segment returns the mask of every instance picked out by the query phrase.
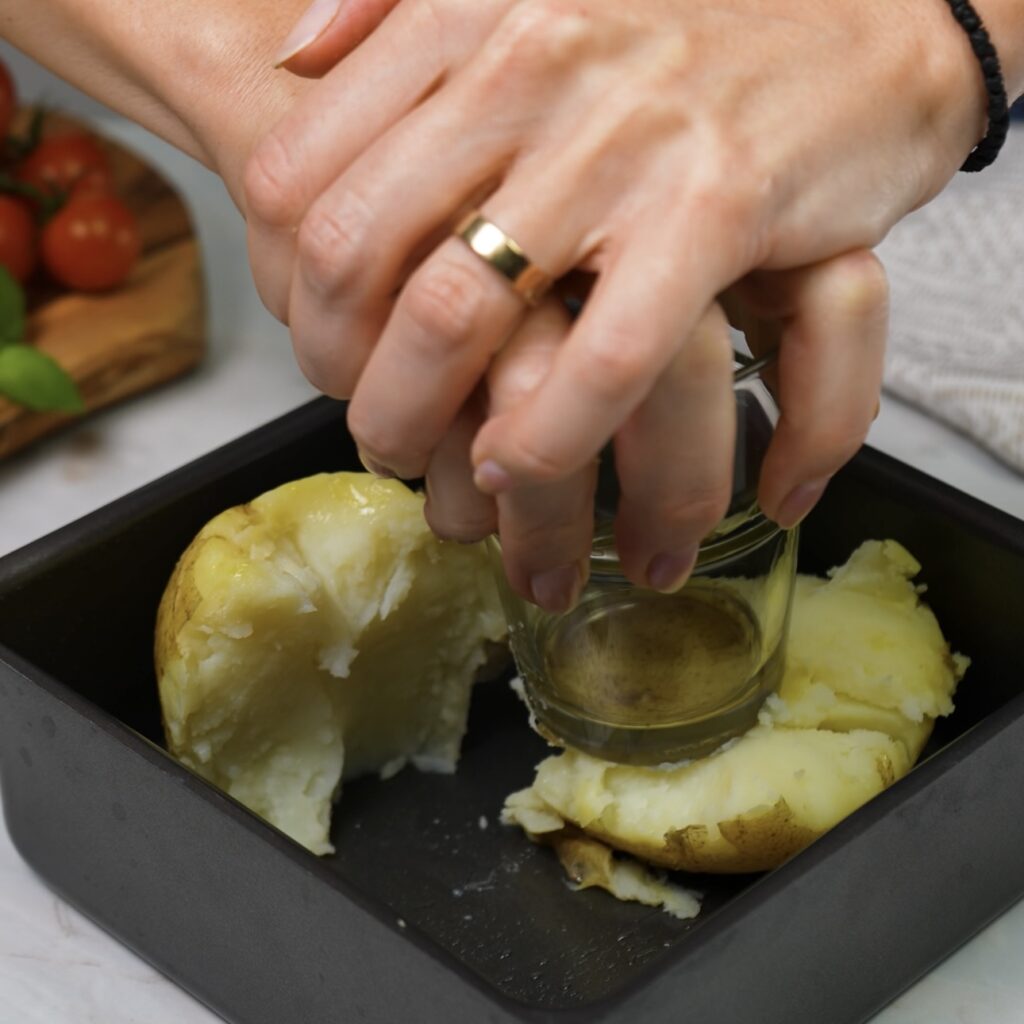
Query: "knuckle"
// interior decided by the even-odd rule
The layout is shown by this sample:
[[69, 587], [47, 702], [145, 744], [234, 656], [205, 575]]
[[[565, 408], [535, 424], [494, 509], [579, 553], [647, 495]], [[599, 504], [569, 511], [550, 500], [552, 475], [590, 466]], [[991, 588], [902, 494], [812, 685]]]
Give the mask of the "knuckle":
[[696, 172], [687, 209], [694, 211], [701, 222], [709, 225], [723, 245], [719, 256], [734, 266], [746, 267], [757, 266], [764, 260], [770, 247], [768, 216], [775, 204], [773, 176], [754, 169], [755, 159], [748, 147], [727, 133], [710, 134], [701, 168]]
[[336, 399], [347, 399], [351, 397], [354, 386], [354, 380], [330, 353], [322, 351], [317, 347], [305, 345], [293, 338], [293, 347], [297, 364], [303, 374], [313, 387], [322, 393]]
[[298, 218], [299, 213], [296, 200], [299, 169], [294, 164], [290, 147], [286, 146], [275, 132], [270, 132], [258, 145], [250, 157], [243, 172], [243, 193], [247, 213], [266, 223], [276, 227], [291, 227]]
[[494, 513], [479, 512], [468, 516], [447, 509], [443, 510], [437, 509], [431, 501], [425, 508], [426, 521], [435, 535], [442, 539], [464, 544], [476, 543], [484, 539], [494, 531], [496, 524], [496, 517]]
[[557, 454], [538, 445], [537, 439], [527, 437], [510, 439], [506, 442], [509, 446], [512, 457], [508, 463], [517, 466], [517, 474], [535, 482], [544, 483], [561, 479], [573, 471], [576, 467], [566, 463], [565, 459]]
[[498, 412], [515, 408], [535, 392], [550, 370], [551, 360], [547, 353], [525, 351], [515, 355], [497, 359], [492, 365], [488, 375], [488, 388], [491, 411]]
[[532, 518], [527, 520], [517, 517], [514, 522], [502, 522], [502, 540], [512, 557], [530, 567], [564, 564], [586, 554], [586, 547], [581, 550], [580, 539], [585, 536], [589, 541], [589, 534], [583, 534], [571, 525], [559, 522], [555, 523], [543, 518]]
[[300, 225], [297, 242], [299, 261], [304, 279], [315, 291], [325, 294], [336, 292], [352, 279], [365, 259], [364, 245], [368, 232], [370, 212], [366, 204], [353, 193], [347, 191], [339, 201], [316, 204]]
[[853, 457], [863, 445], [871, 424], [873, 409], [863, 410], [863, 415], [852, 411], [840, 416], [831, 415], [814, 418], [807, 417], [798, 425], [791, 421], [786, 431], [788, 459], [789, 464], [804, 466], [803, 475], [809, 478], [834, 473]]
[[619, 329], [607, 328], [590, 340], [585, 360], [580, 367], [581, 383], [599, 400], [618, 400], [637, 391], [648, 377], [648, 360], [646, 352], [637, 343], [636, 336], [628, 336]]
[[717, 316], [706, 318], [700, 323], [689, 341], [681, 367], [685, 375], [685, 384], [690, 387], [697, 383], [721, 381], [731, 378], [733, 366], [733, 353], [724, 324]]
[[349, 406], [347, 413], [347, 423], [349, 431], [361, 451], [380, 464], [398, 472], [406, 478], [420, 476], [428, 461], [429, 453], [421, 451], [405, 436], [397, 419], [382, 414], [375, 404], [364, 400], [360, 390]]
[[[716, 169], [711, 176], [712, 180], [699, 186], [695, 198], [697, 204], [706, 216], [727, 231], [748, 228], [762, 199], [760, 190], [756, 185], [748, 183], [748, 175], [737, 173], [734, 166], [730, 174], [721, 175], [718, 169], [733, 162], [727, 157], [720, 155], [711, 161]], [[723, 187], [724, 181], [728, 181], [728, 187]]]
[[848, 315], [859, 318], [873, 315], [879, 311], [887, 309], [889, 298], [889, 284], [887, 275], [881, 262], [871, 251], [863, 250], [842, 257], [835, 262], [832, 268], [832, 281], [833, 301]]
[[653, 81], [662, 87], [678, 88], [686, 83], [686, 79], [705, 54], [698, 36], [693, 32], [682, 27], [657, 41], [649, 68]]
[[539, 70], [566, 69], [578, 64], [581, 51], [590, 34], [589, 20], [579, 11], [579, 5], [563, 0], [528, 0], [515, 6], [503, 22], [501, 33], [495, 33], [491, 57], [495, 68], [508, 71], [510, 66], [533, 71]]
[[410, 281], [400, 300], [406, 314], [418, 330], [410, 338], [410, 343], [421, 349], [428, 358], [446, 360], [460, 351], [471, 336], [478, 319], [478, 312], [484, 299], [485, 289], [476, 270], [446, 259], [442, 262], [432, 261]]
[[727, 515], [730, 502], [730, 488], [726, 485], [720, 485], [655, 504], [652, 510], [655, 519], [663, 528], [680, 537], [705, 536]]
[[867, 435], [870, 423], [857, 420], [842, 421], [822, 429], [818, 434], [818, 442], [821, 461], [837, 469], [850, 460], [862, 446]]

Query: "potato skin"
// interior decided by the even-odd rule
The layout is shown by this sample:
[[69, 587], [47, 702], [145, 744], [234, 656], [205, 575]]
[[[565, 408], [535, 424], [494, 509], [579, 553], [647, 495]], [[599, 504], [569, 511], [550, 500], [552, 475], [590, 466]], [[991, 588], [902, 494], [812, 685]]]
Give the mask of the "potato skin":
[[613, 765], [572, 750], [541, 763], [532, 789], [545, 807], [554, 810], [568, 823], [607, 844], [663, 868], [702, 873], [744, 873], [767, 870], [782, 863], [909, 770], [911, 762], [901, 742], [876, 732], [837, 733], [814, 729], [789, 729], [760, 725], [725, 750], [672, 770]]

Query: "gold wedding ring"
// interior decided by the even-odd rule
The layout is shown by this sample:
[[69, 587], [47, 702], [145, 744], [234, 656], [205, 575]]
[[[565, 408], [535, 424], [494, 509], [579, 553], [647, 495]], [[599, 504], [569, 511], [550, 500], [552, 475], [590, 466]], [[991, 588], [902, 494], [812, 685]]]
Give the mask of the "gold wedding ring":
[[531, 262], [519, 245], [500, 228], [477, 211], [473, 211], [456, 227], [455, 234], [465, 242], [471, 250], [508, 280], [516, 292], [531, 306], [537, 306], [553, 282], [553, 278]]

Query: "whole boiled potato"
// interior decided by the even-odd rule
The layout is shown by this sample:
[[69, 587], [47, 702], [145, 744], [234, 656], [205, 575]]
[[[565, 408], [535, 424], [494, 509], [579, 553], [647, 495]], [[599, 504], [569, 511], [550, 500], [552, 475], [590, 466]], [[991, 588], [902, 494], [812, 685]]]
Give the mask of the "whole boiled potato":
[[555, 844], [581, 833], [662, 867], [695, 872], [745, 872], [767, 870], [783, 862], [909, 771], [929, 736], [935, 716], [951, 713], [953, 693], [967, 660], [951, 654], [934, 617], [911, 582], [921, 567], [896, 541], [864, 543], [828, 580], [802, 577], [797, 580], [784, 678], [778, 694], [769, 699], [755, 728], [706, 757], [676, 766], [642, 767], [615, 764], [569, 749], [540, 763], [532, 787], [508, 798], [504, 818]]
[[315, 853], [328, 853], [331, 804], [343, 780], [370, 772], [393, 773], [408, 761], [423, 769], [453, 772], [465, 729], [471, 685], [493, 642], [504, 639], [505, 624], [483, 548], [441, 542], [425, 526], [422, 497], [401, 484], [360, 473], [324, 474], [290, 483], [221, 514], [204, 526], [180, 559], [160, 603], [155, 642], [156, 667], [167, 740], [173, 755]]

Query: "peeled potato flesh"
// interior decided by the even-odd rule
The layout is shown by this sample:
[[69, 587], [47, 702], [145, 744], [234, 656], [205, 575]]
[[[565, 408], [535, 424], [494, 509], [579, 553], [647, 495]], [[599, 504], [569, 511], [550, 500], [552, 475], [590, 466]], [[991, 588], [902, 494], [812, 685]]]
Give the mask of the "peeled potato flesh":
[[315, 853], [328, 853], [331, 804], [343, 780], [370, 772], [393, 773], [408, 760], [425, 770], [454, 771], [465, 726], [471, 685], [493, 642], [504, 638], [505, 624], [483, 548], [439, 542], [423, 522], [423, 499], [400, 484], [359, 473], [324, 474], [287, 484], [211, 519], [183, 554], [165, 591], [158, 614], [155, 657], [167, 742], [176, 757]]
[[928, 738], [935, 716], [952, 712], [952, 694], [968, 662], [951, 654], [935, 619], [910, 581], [921, 566], [893, 540], [863, 544], [828, 580], [800, 577], [795, 594], [786, 668], [780, 691], [767, 702], [756, 727], [708, 757], [680, 765], [649, 768], [615, 764], [569, 749], [540, 763], [532, 787], [508, 799], [504, 819], [550, 841], [561, 828], [579, 829], [595, 839], [662, 867], [695, 872], [745, 872], [766, 870], [779, 865], [909, 771]]

